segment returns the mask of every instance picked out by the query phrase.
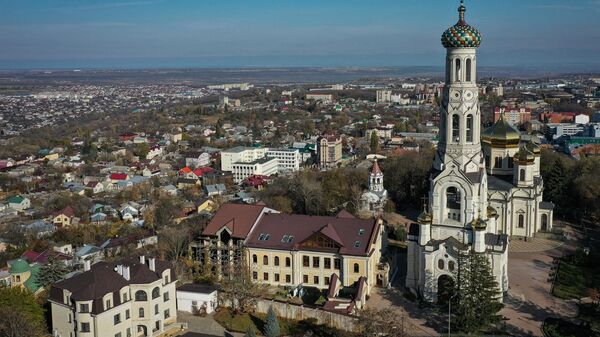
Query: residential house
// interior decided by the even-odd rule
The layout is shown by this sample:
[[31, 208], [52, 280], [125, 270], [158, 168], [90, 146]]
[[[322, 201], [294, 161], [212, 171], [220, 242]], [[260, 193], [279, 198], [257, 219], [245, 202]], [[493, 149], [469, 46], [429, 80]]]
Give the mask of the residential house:
[[211, 314], [217, 307], [218, 302], [217, 299], [217, 289], [211, 285], [199, 284], [186, 284], [177, 288], [177, 298], [178, 310], [188, 312], [194, 314]]
[[27, 198], [19, 195], [17, 196], [11, 196], [8, 200], [8, 205], [9, 207], [18, 211], [23, 211], [31, 207], [31, 200]]
[[68, 206], [63, 209], [59, 211], [54, 213], [53, 218], [53, 223], [55, 226], [60, 228], [64, 227], [68, 227], [75, 224], [73, 223], [79, 221], [73, 221], [78, 218], [75, 217], [75, 212], [73, 208], [69, 206]]
[[51, 326], [53, 335], [58, 337], [81, 336], [98, 337], [111, 336], [166, 336], [180, 330], [180, 325], [176, 323], [177, 319], [176, 294], [176, 278], [173, 266], [168, 262], [141, 256], [137, 259], [129, 259], [116, 262], [99, 262], [93, 265], [86, 264], [82, 273], [52, 285], [49, 296], [52, 321]]
[[204, 190], [208, 196], [224, 195], [227, 192], [226, 187], [224, 184], [214, 184], [212, 185], [208, 185], [204, 186]]

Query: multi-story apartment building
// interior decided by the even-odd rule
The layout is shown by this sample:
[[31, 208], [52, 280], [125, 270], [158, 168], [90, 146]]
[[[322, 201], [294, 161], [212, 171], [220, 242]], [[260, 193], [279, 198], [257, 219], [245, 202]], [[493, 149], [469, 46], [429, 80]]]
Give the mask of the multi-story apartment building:
[[392, 101], [392, 91], [390, 90], [377, 90], [376, 93], [376, 102], [379, 103], [388, 103]]
[[531, 119], [531, 110], [526, 108], [516, 108], [496, 107], [494, 113], [494, 122], [497, 122], [504, 114], [504, 119], [510, 124], [514, 126], [518, 126], [530, 121]]
[[300, 167], [300, 153], [299, 149], [269, 149], [266, 153], [266, 157], [271, 158], [278, 158], [278, 171], [283, 172], [298, 171]]
[[177, 316], [176, 297], [176, 277], [172, 265], [168, 262], [142, 256], [138, 259], [124, 260], [120, 262], [100, 262], [90, 266], [87, 261], [82, 273], [52, 285], [49, 298], [51, 310], [53, 335], [57, 337], [99, 337], [160, 336], [179, 327], [176, 323]]
[[327, 135], [318, 137], [316, 142], [317, 152], [317, 162], [320, 168], [327, 168], [336, 167], [340, 162], [342, 158], [342, 138], [334, 135]]
[[233, 171], [233, 164], [240, 162], [247, 163], [252, 162], [265, 157], [266, 153], [268, 149], [260, 147], [247, 147], [240, 146], [229, 149], [221, 151], [221, 170], [229, 172]]

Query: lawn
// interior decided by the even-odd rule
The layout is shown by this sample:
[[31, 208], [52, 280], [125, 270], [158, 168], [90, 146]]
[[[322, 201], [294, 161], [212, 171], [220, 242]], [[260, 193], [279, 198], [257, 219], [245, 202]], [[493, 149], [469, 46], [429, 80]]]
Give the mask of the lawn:
[[564, 299], [578, 299], [589, 296], [590, 289], [595, 288], [600, 290], [600, 266], [596, 262], [599, 256], [596, 251], [586, 255], [582, 250], [578, 250], [575, 254], [562, 259], [558, 271], [553, 291], [554, 296]]
[[[280, 331], [282, 336], [303, 336], [310, 331], [313, 337], [355, 337], [352, 333], [343, 331], [324, 325], [317, 324], [315, 320], [310, 319], [301, 321], [287, 320], [279, 318]], [[228, 331], [239, 332], [246, 332], [249, 326], [255, 331], [257, 335], [261, 335], [264, 328], [264, 322], [266, 318], [266, 314], [250, 313], [242, 313], [234, 314], [228, 309], [220, 309], [215, 313], [214, 318], [218, 323], [225, 327]]]

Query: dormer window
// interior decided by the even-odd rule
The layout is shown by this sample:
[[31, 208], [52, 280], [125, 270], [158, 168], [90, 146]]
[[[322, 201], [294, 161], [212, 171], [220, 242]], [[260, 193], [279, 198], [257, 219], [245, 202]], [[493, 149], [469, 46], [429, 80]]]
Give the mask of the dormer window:
[[362, 227], [360, 230], [359, 228], [358, 235], [360, 236], [364, 235], [365, 231]]
[[355, 248], [359, 248], [360, 246], [360, 241], [355, 241], [354, 246]]

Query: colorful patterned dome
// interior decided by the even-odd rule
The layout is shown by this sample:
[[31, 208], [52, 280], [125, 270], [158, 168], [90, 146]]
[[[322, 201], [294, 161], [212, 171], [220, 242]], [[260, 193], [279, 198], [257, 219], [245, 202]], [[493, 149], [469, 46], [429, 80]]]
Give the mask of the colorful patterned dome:
[[466, 7], [464, 5], [463, 1], [461, 1], [461, 5], [458, 9], [459, 13], [459, 21], [453, 26], [448, 29], [443, 33], [441, 38], [442, 44], [445, 48], [476, 48], [480, 46], [482, 38], [480, 32], [475, 28], [466, 23], [465, 18]]

